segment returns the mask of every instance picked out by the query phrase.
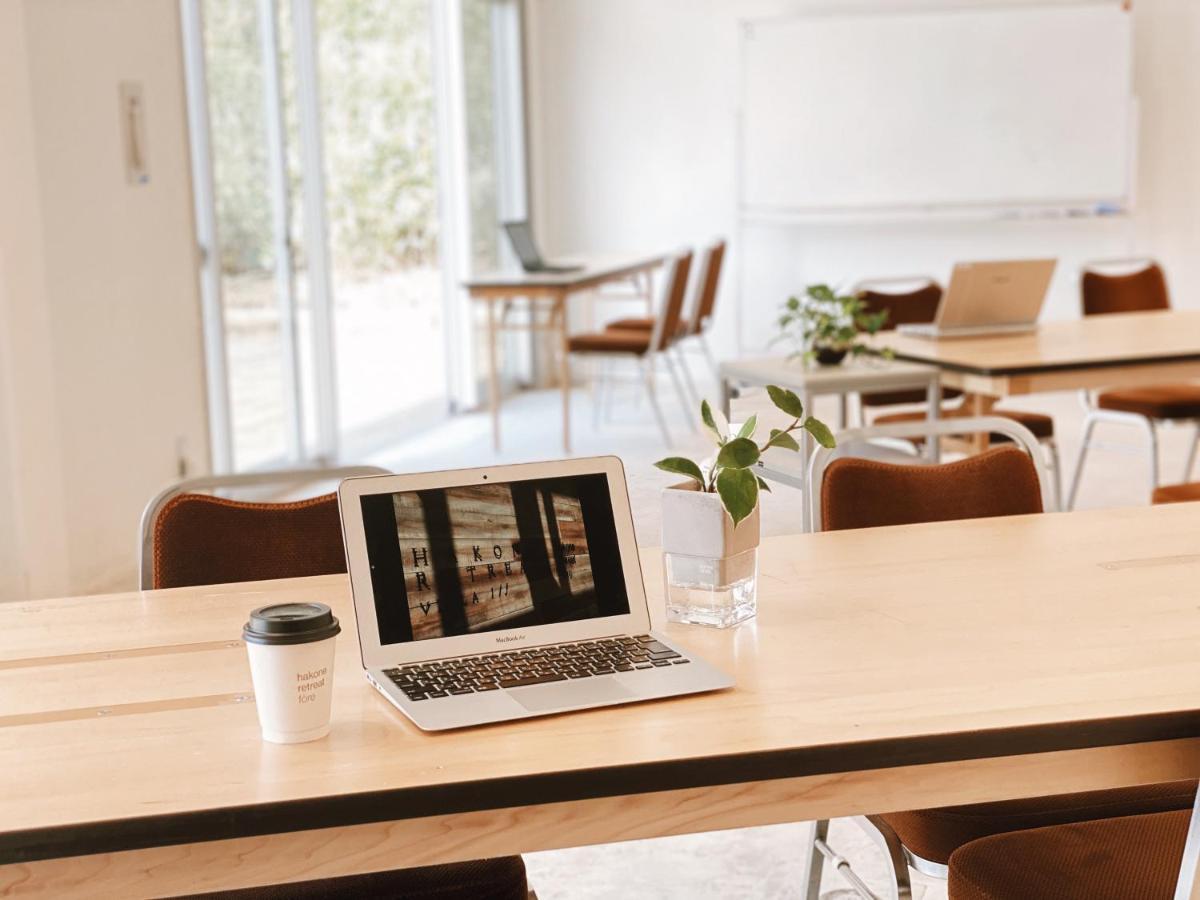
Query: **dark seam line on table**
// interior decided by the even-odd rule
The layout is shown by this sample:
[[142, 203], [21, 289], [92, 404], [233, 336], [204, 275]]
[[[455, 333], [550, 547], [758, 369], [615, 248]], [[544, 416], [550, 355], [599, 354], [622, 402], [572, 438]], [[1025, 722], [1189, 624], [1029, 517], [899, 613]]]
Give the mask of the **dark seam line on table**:
[[[1147, 715], [974, 731], [957, 734], [913, 737], [580, 770], [352, 794], [15, 831], [0, 835], [0, 865], [63, 857], [114, 852], [521, 807], [825, 775], [1134, 744], [1200, 737], [1200, 709]], [[436, 754], [436, 737], [427, 749]]]
[[993, 377], [998, 376], [1031, 375], [1067, 371], [1083, 371], [1097, 369], [1117, 368], [1142, 365], [1164, 365], [1183, 362], [1200, 362], [1200, 354], [1191, 354], [1130, 359], [1059, 363], [1025, 366], [988, 368], [932, 359], [903, 353], [897, 351], [893, 353], [895, 359], [929, 365], [940, 369], [962, 373]]
[[122, 716], [193, 709], [253, 701], [254, 694], [249, 691], [135, 702], [14, 714], [0, 717], [0, 728], [15, 727], [102, 718], [112, 718]]
[[241, 647], [241, 640], [224, 640], [108, 650], [50, 656], [34, 657], [6, 660], [0, 660], [0, 671], [36, 667], [142, 657], [207, 651]]

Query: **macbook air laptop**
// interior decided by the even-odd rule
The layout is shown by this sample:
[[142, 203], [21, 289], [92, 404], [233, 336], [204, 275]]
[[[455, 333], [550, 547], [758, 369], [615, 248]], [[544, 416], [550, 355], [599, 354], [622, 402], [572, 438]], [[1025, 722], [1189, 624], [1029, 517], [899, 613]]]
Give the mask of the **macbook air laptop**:
[[902, 333], [933, 338], [968, 337], [1029, 332], [1034, 330], [1056, 265], [1053, 259], [960, 263], [955, 266], [949, 287], [941, 301], [935, 322], [927, 324], [902, 324], [897, 329]]
[[515, 253], [525, 271], [531, 273], [568, 273], [581, 270], [583, 266], [554, 264], [547, 263], [542, 257], [534, 240], [529, 222], [525, 220], [502, 222]]
[[622, 464], [615, 456], [586, 459], [406, 475], [349, 478], [339, 488], [340, 508], [363, 665], [370, 683], [423, 730], [439, 730], [729, 688], [733, 680], [651, 628]]

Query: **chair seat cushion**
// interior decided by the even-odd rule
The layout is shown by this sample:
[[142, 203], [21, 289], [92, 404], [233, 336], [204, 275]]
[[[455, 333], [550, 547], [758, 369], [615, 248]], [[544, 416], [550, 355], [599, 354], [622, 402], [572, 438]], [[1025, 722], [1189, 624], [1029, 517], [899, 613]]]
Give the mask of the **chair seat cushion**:
[[430, 866], [235, 890], [226, 892], [193, 895], [185, 900], [315, 900], [527, 900], [528, 890], [525, 865], [520, 855], [450, 864]]
[[1152, 496], [1152, 504], [1159, 504], [1200, 501], [1200, 481], [1180, 484], [1157, 487]]
[[911, 852], [930, 861], [945, 864], [959, 847], [984, 837], [1021, 830], [1095, 819], [1184, 810], [1190, 810], [1196, 795], [1197, 782], [1190, 780], [1109, 790], [896, 813], [881, 816]]
[[[1051, 416], [1037, 413], [1015, 410], [993, 410], [993, 415], [1013, 420], [1023, 425], [1031, 431], [1038, 440], [1049, 440], [1054, 438], [1054, 422]], [[899, 413], [892, 413], [879, 416], [873, 419], [872, 424], [879, 425], [920, 421], [926, 418], [924, 410]], [[1001, 443], [1009, 441], [1008, 436], [993, 433], [990, 437], [993, 442]], [[918, 443], [923, 439], [917, 438], [913, 441]]]
[[635, 317], [616, 320], [606, 325], [606, 330], [615, 330], [622, 331], [635, 330], [633, 331], [642, 330], [649, 331], [653, 329], [656, 321], [654, 317]]
[[1155, 419], [1183, 419], [1200, 418], [1200, 385], [1182, 383], [1115, 390], [1102, 392], [1097, 399], [1097, 406], [1102, 409], [1134, 413]]
[[628, 330], [624, 331], [614, 329], [602, 332], [585, 333], [571, 336], [568, 340], [568, 347], [571, 352], [596, 353], [631, 353], [641, 355], [648, 351], [651, 336], [649, 331]]
[[[874, 407], [907, 404], [926, 403], [927, 391], [922, 388], [913, 388], [893, 391], [865, 393], [861, 395], [861, 401], [864, 407]], [[962, 391], [952, 388], [942, 388], [942, 400], [956, 399], [962, 395]]]
[[1174, 898], [1190, 817], [1188, 809], [1170, 812], [1114, 818], [1020, 831], [975, 841], [957, 850], [950, 859], [948, 884], [949, 900], [1162, 900]]

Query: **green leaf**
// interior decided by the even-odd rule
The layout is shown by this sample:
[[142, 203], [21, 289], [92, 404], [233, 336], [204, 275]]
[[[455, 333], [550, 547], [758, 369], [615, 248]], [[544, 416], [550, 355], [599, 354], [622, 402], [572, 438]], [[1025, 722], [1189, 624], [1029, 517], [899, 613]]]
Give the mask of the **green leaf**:
[[718, 423], [717, 415], [711, 407], [707, 400], [703, 400], [701, 404], [701, 419], [718, 446], [722, 446], [727, 439], [726, 431], [729, 425], [721, 415]]
[[790, 433], [776, 429], [772, 429], [770, 434], [769, 447], [777, 447], [797, 452], [800, 450], [800, 445]]
[[767, 385], [767, 391], [770, 398], [776, 407], [796, 419], [802, 419], [804, 414], [803, 405], [798, 396], [790, 390], [774, 385]]
[[752, 436], [757, 426], [757, 416], [753, 413], [742, 426], [738, 433], [737, 437], [742, 438], [748, 438]]
[[669, 457], [655, 462], [655, 467], [663, 471], [688, 477], [695, 480], [703, 487], [704, 483], [704, 478], [700, 468], [694, 461], [680, 457]]
[[716, 462], [718, 467], [727, 468], [743, 469], [757, 462], [760, 456], [760, 450], [754, 442], [744, 437], [736, 437], [725, 444], [718, 454]]
[[717, 476], [717, 490], [727, 511], [730, 515], [735, 526], [751, 514], [757, 505], [759, 488], [757, 476], [748, 470], [743, 469], [725, 469]]
[[829, 449], [836, 447], [836, 441], [830, 429], [822, 422], [810, 416], [804, 423], [805, 430], [823, 447]]
[[769, 485], [763, 478], [756, 476], [760, 491], [771, 492], [771, 489]]

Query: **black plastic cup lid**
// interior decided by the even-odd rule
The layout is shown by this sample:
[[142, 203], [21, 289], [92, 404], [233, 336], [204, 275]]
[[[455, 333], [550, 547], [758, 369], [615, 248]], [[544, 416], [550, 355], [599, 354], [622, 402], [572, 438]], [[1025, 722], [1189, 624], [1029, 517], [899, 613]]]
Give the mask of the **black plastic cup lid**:
[[259, 608], [252, 611], [243, 629], [243, 640], [250, 643], [273, 645], [299, 644], [320, 641], [333, 637], [340, 632], [340, 624], [327, 605], [319, 603], [284, 603]]

